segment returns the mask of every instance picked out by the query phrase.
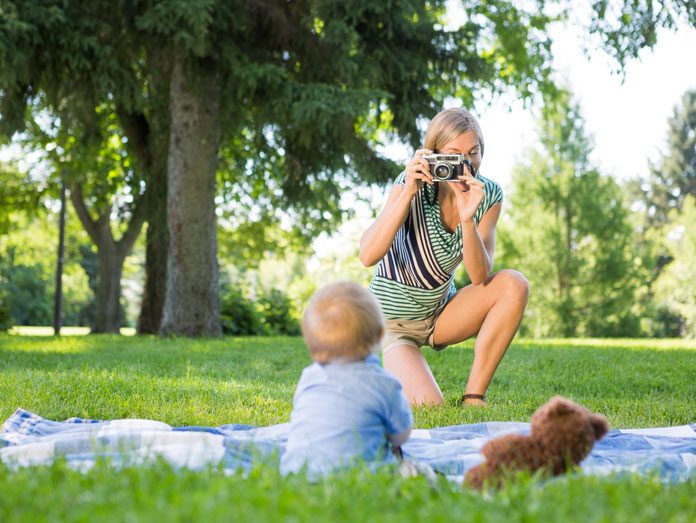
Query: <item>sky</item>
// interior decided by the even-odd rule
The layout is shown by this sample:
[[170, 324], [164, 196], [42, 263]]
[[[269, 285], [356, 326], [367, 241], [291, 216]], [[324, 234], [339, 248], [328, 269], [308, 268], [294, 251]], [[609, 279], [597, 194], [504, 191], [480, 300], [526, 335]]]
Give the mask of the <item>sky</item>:
[[[686, 26], [673, 31], [662, 30], [659, 34], [657, 44], [653, 49], [643, 49], [638, 60], [631, 61], [627, 64], [624, 77], [615, 73], [617, 65], [603, 50], [596, 50], [588, 57], [582, 50], [583, 38], [578, 25], [556, 26], [552, 32], [554, 65], [559, 83], [567, 85], [580, 104], [585, 121], [585, 131], [593, 137], [595, 147], [591, 159], [603, 174], [610, 175], [622, 180], [646, 173], [649, 159], [655, 160], [666, 143], [668, 121], [686, 90], [696, 88], [696, 72], [693, 61], [696, 56], [696, 29]], [[486, 154], [481, 170], [483, 174], [498, 181], [506, 190], [511, 184], [510, 173], [514, 164], [524, 156], [525, 150], [536, 143], [536, 123], [531, 111], [512, 99], [498, 101], [490, 107], [476, 107], [473, 112], [478, 116], [486, 143]]]
[[[663, 30], [659, 32], [656, 46], [652, 49], [642, 49], [639, 59], [628, 61], [624, 75], [617, 74], [618, 65], [601, 49], [588, 56], [582, 52], [584, 39], [579, 26], [558, 24], [552, 31], [554, 68], [559, 82], [569, 87], [580, 107], [585, 120], [585, 130], [592, 138], [595, 146], [590, 158], [602, 174], [613, 176], [619, 181], [647, 173], [648, 161], [657, 159], [666, 142], [668, 121], [687, 89], [696, 89], [696, 70], [693, 65], [696, 54], [696, 29], [686, 26], [671, 31]], [[526, 150], [538, 144], [536, 120], [531, 109], [525, 109], [519, 100], [510, 97], [496, 100], [491, 104], [470, 108], [480, 122], [486, 145], [481, 174], [498, 181], [506, 192], [512, 188], [511, 172], [514, 165], [524, 158]], [[372, 189], [372, 209], [354, 201], [351, 194], [347, 196], [346, 206], [356, 209], [355, 218], [344, 223], [331, 238], [323, 235], [315, 240], [314, 249], [316, 253], [352, 250], [355, 245], [346, 243], [347, 238], [359, 238], [362, 232], [372, 221], [372, 211], [381, 209], [390, 188]], [[392, 144], [379, 151], [393, 160], [405, 164], [413, 151], [402, 145]], [[453, 24], [457, 21], [456, 4], [451, 1]], [[460, 105], [455, 99], [444, 107]]]

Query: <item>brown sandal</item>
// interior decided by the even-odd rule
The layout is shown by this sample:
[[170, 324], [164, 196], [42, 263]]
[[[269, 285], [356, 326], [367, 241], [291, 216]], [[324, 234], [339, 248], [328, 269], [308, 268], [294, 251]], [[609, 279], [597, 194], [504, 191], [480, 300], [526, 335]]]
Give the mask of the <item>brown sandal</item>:
[[482, 404], [487, 405], [485, 395], [471, 393], [467, 393], [462, 396], [460, 400], [460, 404], [464, 405], [465, 404], [467, 399], [477, 399], [485, 402]]

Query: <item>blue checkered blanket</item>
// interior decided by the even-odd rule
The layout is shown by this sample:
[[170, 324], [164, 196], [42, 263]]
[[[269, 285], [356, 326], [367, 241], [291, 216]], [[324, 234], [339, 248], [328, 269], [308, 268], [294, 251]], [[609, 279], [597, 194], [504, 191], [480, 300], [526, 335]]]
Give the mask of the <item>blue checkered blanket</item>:
[[[262, 459], [276, 460], [284, 450], [289, 424], [282, 424], [266, 427], [232, 424], [215, 427], [172, 427], [159, 421], [136, 419], [112, 420], [107, 421], [73, 418], [58, 423], [19, 408], [3, 425], [0, 434], [0, 460], [9, 466], [45, 465], [60, 457], [77, 468], [90, 468], [97, 459], [108, 457], [114, 465], [143, 463], [154, 458], [162, 458], [174, 466], [198, 469], [213, 465], [231, 472], [249, 470], [255, 461]], [[696, 475], [696, 424], [672, 427], [612, 430], [598, 443], [581, 465], [583, 473], [601, 475], [617, 473], [633, 473], [658, 476], [667, 481], [683, 481]], [[405, 457], [417, 463], [424, 463], [453, 480], [460, 481], [467, 470], [483, 460], [479, 450], [485, 442], [496, 436], [507, 433], [528, 433], [530, 424], [513, 422], [488, 422], [429, 429], [416, 429], [403, 449]]]

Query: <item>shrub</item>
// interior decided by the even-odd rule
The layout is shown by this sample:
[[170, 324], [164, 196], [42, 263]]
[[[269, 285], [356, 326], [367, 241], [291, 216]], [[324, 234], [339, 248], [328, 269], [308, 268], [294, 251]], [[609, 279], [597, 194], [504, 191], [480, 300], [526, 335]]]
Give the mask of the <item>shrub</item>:
[[6, 332], [11, 328], [13, 324], [13, 320], [11, 314], [10, 308], [5, 297], [3, 292], [0, 289], [0, 332]]
[[220, 310], [222, 330], [224, 334], [235, 335], [257, 335], [266, 333], [261, 317], [252, 301], [245, 298], [240, 289], [236, 288], [229, 288], [224, 290], [222, 294]]
[[265, 326], [268, 333], [274, 335], [297, 335], [301, 332], [298, 320], [293, 316], [294, 308], [291, 300], [285, 293], [280, 290], [274, 288], [269, 291], [262, 294], [257, 301], [257, 309]]

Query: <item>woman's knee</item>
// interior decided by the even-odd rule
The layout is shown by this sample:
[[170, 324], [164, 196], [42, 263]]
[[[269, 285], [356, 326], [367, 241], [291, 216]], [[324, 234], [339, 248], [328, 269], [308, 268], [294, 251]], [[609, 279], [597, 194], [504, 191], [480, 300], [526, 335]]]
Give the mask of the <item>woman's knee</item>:
[[501, 293], [512, 298], [519, 300], [525, 304], [528, 302], [530, 287], [529, 283], [525, 276], [519, 271], [511, 269], [505, 269], [496, 273], [494, 278], [498, 280], [498, 284]]

